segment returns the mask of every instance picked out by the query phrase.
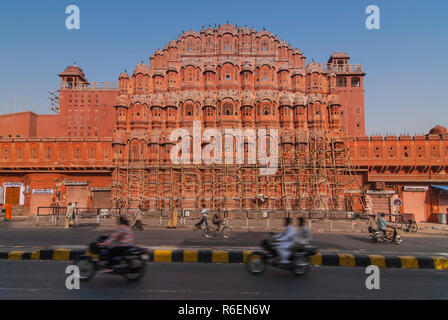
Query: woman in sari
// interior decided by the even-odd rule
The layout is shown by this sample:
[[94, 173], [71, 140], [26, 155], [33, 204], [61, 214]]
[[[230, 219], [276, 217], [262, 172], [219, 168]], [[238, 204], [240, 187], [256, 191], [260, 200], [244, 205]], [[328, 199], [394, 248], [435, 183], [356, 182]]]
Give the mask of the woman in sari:
[[168, 224], [167, 228], [177, 228], [178, 219], [177, 214], [177, 210], [175, 205], [173, 208], [171, 217]]

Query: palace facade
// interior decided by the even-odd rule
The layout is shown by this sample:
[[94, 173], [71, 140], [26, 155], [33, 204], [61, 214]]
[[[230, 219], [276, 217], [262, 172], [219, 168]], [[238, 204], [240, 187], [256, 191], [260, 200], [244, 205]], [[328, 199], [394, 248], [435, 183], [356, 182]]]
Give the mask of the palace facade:
[[[169, 209], [173, 207], [196, 209], [204, 204], [211, 209], [244, 210], [351, 211], [364, 212], [413, 213], [419, 221], [436, 221], [436, 215], [448, 211], [448, 136], [446, 128], [437, 125], [425, 136], [366, 136], [364, 110], [364, 71], [362, 65], [351, 63], [348, 53], [333, 53], [326, 63], [307, 62], [304, 54], [265, 30], [260, 31], [227, 24], [184, 33], [151, 56], [149, 65], [140, 62], [131, 75], [124, 71], [115, 82], [91, 82], [77, 65], [68, 66], [60, 75], [59, 113], [55, 115], [38, 115], [30, 111], [0, 116], [0, 202], [13, 204], [17, 213], [35, 214], [38, 207], [48, 206], [54, 201], [64, 205], [69, 202], [77, 202], [79, 207], [89, 208], [134, 207], [141, 204], [150, 209]], [[265, 129], [267, 149], [274, 143], [278, 146], [278, 167], [274, 174], [262, 175], [259, 170], [267, 165], [258, 159], [255, 163], [250, 160], [251, 151], [260, 151], [260, 144], [250, 139], [239, 139], [234, 135], [227, 137], [209, 137], [210, 129], [242, 131]], [[181, 141], [169, 138], [174, 129], [184, 129], [186, 139], [215, 155], [235, 159], [239, 155], [244, 161], [232, 164], [199, 162], [191, 157], [190, 161], [179, 164], [172, 163], [171, 149]], [[193, 130], [195, 123], [200, 123], [199, 134], [209, 138], [197, 142]], [[221, 149], [213, 146], [215, 141], [228, 139], [233, 142]], [[402, 199], [402, 206], [395, 208], [392, 201]]]

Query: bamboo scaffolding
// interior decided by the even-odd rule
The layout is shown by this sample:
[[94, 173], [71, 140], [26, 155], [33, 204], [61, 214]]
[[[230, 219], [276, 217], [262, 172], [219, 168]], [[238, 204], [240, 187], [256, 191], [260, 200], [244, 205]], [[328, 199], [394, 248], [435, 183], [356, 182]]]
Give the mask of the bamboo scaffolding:
[[[279, 166], [276, 175], [265, 177], [258, 174], [260, 168], [258, 164], [213, 164], [209, 165], [169, 164], [161, 156], [161, 146], [157, 145], [157, 158], [152, 161], [141, 156], [146, 154], [145, 147], [141, 147], [138, 161], [130, 161], [131, 145], [129, 141], [125, 148], [125, 159], [119, 159], [118, 154], [114, 162], [112, 196], [116, 200], [124, 200], [127, 206], [146, 201], [152, 209], [161, 209], [172, 208], [179, 199], [181, 208], [200, 209], [203, 202], [208, 207], [214, 209], [220, 207], [225, 210], [246, 210], [253, 209], [315, 211], [339, 211], [344, 209], [344, 190], [356, 186], [363, 190], [358, 177], [353, 174], [353, 168], [350, 163], [349, 151], [343, 138], [337, 140], [330, 138], [328, 132], [322, 131], [310, 132], [305, 141], [295, 141], [290, 150], [286, 150], [285, 146], [281, 146]], [[305, 150], [300, 150], [300, 144], [306, 144]], [[361, 197], [365, 195], [362, 191]]]

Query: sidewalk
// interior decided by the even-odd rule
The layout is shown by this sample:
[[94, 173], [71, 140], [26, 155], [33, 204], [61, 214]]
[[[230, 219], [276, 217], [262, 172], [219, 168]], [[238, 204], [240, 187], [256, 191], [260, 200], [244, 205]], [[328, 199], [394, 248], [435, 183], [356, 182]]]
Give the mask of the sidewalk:
[[[306, 222], [313, 232], [335, 232], [364, 233], [368, 232], [369, 220], [339, 220], [313, 219]], [[277, 231], [283, 229], [283, 220], [279, 219], [231, 218], [227, 223], [232, 229], [242, 231]], [[56, 225], [51, 221], [51, 217], [40, 217], [38, 226], [36, 223], [36, 217], [32, 216], [14, 216], [11, 221], [5, 222], [0, 219], [0, 227], [17, 228], [64, 228], [64, 218], [59, 218]], [[100, 218], [98, 225], [96, 216], [87, 218], [79, 218], [77, 227], [95, 227], [103, 229], [114, 229], [116, 226], [116, 218]], [[417, 233], [410, 233], [403, 231], [398, 231], [408, 235], [429, 234], [439, 234], [448, 235], [448, 225], [437, 224], [433, 223], [418, 223], [419, 229]], [[169, 217], [155, 217], [149, 218], [145, 217], [143, 221], [145, 228], [150, 229], [157, 228], [164, 229], [168, 225]], [[195, 224], [199, 219], [186, 218], [184, 222], [179, 218], [177, 229], [193, 229]]]

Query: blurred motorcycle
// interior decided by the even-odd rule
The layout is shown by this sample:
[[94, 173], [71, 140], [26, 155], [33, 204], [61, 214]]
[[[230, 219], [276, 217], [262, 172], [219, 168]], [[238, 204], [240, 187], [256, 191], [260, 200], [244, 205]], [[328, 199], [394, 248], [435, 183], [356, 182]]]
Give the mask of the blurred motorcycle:
[[392, 237], [388, 236], [382, 231], [378, 229], [373, 228], [371, 225], [368, 230], [369, 230], [369, 239], [374, 242], [381, 242], [390, 241], [391, 243], [400, 244], [402, 243], [403, 239], [398, 233], [396, 228], [394, 228], [394, 232]]
[[259, 275], [266, 271], [268, 265], [292, 272], [295, 275], [304, 275], [308, 273], [310, 269], [310, 257], [317, 253], [317, 247], [308, 245], [303, 245], [297, 244], [292, 246], [288, 264], [279, 263], [280, 258], [276, 249], [275, 248], [273, 239], [266, 239], [261, 242], [261, 247], [265, 250], [252, 252], [247, 258], [245, 265], [247, 270], [254, 275]]
[[93, 278], [96, 272], [103, 271], [102, 273], [107, 273], [124, 276], [128, 281], [137, 281], [142, 278], [146, 269], [146, 264], [149, 260], [149, 256], [146, 249], [137, 246], [133, 246], [125, 249], [122, 255], [112, 257], [110, 253], [111, 248], [109, 247], [98, 245], [106, 240], [109, 236], [100, 236], [97, 240], [91, 243], [89, 247], [90, 254], [81, 255], [75, 259], [75, 265], [80, 269], [80, 281], [87, 281]]

